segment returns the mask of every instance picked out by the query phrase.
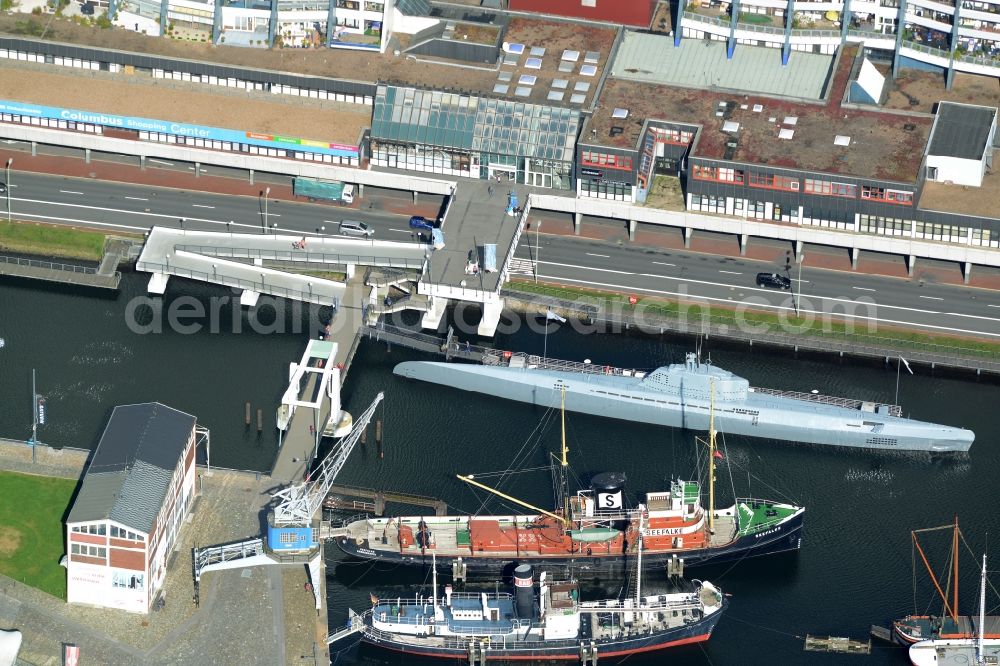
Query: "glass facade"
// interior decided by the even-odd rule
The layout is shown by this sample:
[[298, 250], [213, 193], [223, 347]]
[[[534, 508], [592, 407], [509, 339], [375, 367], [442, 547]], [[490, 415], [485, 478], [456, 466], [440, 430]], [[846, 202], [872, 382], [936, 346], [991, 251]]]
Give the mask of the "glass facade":
[[377, 90], [372, 121], [372, 161], [376, 165], [486, 178], [498, 176], [541, 187], [571, 188], [571, 174], [580, 114], [571, 109], [452, 93], [381, 85]]

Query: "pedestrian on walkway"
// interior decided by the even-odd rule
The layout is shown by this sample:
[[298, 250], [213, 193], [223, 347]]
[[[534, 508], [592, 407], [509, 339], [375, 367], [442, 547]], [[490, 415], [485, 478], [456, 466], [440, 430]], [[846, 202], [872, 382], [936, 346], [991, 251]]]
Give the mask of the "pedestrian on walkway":
[[492, 198], [494, 194], [494, 189], [491, 184], [489, 187], [488, 185], [488, 192], [489, 198]]

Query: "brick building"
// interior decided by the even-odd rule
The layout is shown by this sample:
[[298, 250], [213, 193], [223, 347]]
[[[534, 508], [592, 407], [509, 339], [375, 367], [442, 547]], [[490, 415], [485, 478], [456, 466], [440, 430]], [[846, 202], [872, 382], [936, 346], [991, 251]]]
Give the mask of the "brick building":
[[168, 556], [177, 539], [181, 524], [191, 505], [195, 492], [196, 418], [157, 402], [115, 407], [94, 455], [66, 521], [68, 551], [67, 572], [67, 601], [147, 613], [163, 585]]

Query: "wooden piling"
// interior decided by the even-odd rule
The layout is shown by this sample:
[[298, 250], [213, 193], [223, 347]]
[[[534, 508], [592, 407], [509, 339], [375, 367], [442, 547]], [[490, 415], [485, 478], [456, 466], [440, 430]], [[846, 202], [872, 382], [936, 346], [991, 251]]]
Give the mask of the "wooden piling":
[[382, 421], [377, 419], [376, 424], [375, 434], [376, 442], [376, 448], [380, 459], [384, 458], [384, 454], [382, 450]]
[[367, 441], [367, 425], [362, 431], [360, 435], [360, 443], [361, 445], [365, 445]]
[[261, 433], [263, 429], [263, 413], [262, 409], [257, 409], [257, 433]]
[[248, 400], [245, 404], [245, 426], [250, 426], [251, 422], [251, 404]]

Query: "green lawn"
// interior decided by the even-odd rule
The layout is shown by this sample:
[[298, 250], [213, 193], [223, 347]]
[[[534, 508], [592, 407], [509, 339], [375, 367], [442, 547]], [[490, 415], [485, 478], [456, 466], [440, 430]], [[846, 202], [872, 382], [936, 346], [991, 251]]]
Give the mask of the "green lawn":
[[58, 563], [64, 552], [64, 526], [62, 519], [77, 483], [72, 480], [4, 472], [0, 472], [0, 573], [62, 599], [66, 598], [66, 570]]
[[[762, 331], [788, 332], [811, 337], [859, 343], [876, 343], [900, 348], [979, 357], [991, 357], [1000, 352], [1000, 345], [983, 340], [931, 334], [912, 330], [882, 327], [877, 332], [869, 333], [865, 324], [859, 323], [852, 327], [834, 318], [827, 320], [804, 320], [790, 314], [783, 318], [768, 312], [749, 310], [738, 315], [734, 309], [716, 305], [703, 307], [695, 304], [680, 304], [675, 301], [642, 296], [641, 303], [644, 313], [670, 318], [685, 317], [686, 321], [693, 323], [705, 322], [739, 328], [752, 326]], [[518, 291], [548, 296], [569, 301], [584, 298], [589, 304], [601, 306], [605, 312], [619, 312], [626, 316], [637, 309], [628, 304], [626, 295], [595, 290], [535, 283], [529, 281], [511, 280], [506, 287], [509, 291]]]
[[44, 256], [100, 261], [105, 243], [105, 233], [78, 230], [70, 227], [22, 222], [5, 222], [0, 222], [0, 253], [13, 252]]

